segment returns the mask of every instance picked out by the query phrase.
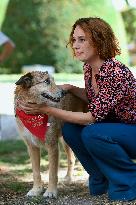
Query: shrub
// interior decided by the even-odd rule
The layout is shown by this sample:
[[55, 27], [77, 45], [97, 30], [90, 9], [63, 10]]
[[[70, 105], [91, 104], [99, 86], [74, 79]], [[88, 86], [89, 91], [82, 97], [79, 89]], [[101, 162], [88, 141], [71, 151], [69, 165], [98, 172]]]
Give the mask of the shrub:
[[[69, 72], [82, 73], [82, 68], [81, 63], [74, 60], [71, 54], [71, 52], [66, 46], [69, 36], [71, 29], [71, 27], [77, 18], [84, 17], [92, 16], [93, 15], [102, 17], [110, 23], [119, 37], [121, 42], [121, 46], [124, 47], [125, 41], [125, 34], [123, 25], [121, 17], [113, 7], [109, 0], [100, 0], [102, 1], [89, 0], [83, 1], [85, 0], [58, 0], [60, 1], [52, 0], [30, 0], [26, 1], [14, 0], [10, 0], [8, 6], [5, 20], [1, 29], [10, 36], [16, 44], [16, 48], [14, 53], [10, 59], [4, 63], [3, 67], [9, 67], [11, 73], [19, 73], [22, 65], [39, 64], [52, 65], [56, 68], [55, 72]], [[124, 61], [127, 55], [126, 50], [123, 48], [124, 51], [122, 56]]]

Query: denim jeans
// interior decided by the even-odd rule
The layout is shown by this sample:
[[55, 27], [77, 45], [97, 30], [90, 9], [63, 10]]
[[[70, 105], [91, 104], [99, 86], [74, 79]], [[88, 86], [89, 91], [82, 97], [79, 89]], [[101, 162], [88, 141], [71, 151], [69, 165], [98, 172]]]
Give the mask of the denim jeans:
[[108, 192], [108, 195], [111, 200], [131, 200], [136, 199], [136, 164], [131, 160], [136, 158], [136, 124], [114, 123], [106, 123], [104, 122], [91, 124], [86, 126], [69, 123], [65, 123], [62, 129], [63, 136], [65, 141], [71, 148], [83, 166], [90, 176], [89, 179], [89, 186], [90, 194], [95, 195], [100, 195], [104, 193]]

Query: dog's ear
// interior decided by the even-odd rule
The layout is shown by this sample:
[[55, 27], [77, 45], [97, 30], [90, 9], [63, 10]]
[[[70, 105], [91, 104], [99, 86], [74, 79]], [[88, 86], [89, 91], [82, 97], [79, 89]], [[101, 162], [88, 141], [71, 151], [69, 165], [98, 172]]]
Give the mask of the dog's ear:
[[17, 85], [21, 85], [25, 88], [30, 88], [32, 86], [32, 82], [33, 76], [32, 77], [31, 73], [27, 73], [27, 74], [21, 77], [15, 84]]

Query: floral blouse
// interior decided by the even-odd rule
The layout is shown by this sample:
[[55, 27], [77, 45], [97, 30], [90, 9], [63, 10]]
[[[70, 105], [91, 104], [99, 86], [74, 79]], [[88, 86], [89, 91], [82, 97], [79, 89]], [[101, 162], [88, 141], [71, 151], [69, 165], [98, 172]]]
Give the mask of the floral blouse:
[[117, 119], [122, 122], [131, 123], [136, 123], [136, 80], [133, 75], [131, 71], [123, 64], [114, 58], [110, 58], [112, 59], [107, 59], [100, 68], [99, 70], [99, 74], [95, 75], [96, 82], [99, 90], [98, 94], [95, 94], [91, 81], [92, 75], [92, 69], [90, 65], [88, 64], [84, 64], [84, 72], [85, 86], [88, 99], [88, 108], [91, 113], [97, 122], [101, 121], [105, 119], [110, 115], [110, 118], [114, 117], [113, 116]]

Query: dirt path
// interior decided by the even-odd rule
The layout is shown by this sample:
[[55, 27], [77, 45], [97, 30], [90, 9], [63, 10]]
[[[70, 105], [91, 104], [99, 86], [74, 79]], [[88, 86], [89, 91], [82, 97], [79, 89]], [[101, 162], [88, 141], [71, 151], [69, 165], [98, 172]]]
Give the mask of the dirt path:
[[[119, 202], [121, 201], [113, 202], [109, 201], [107, 195], [97, 196], [98, 197], [93, 197], [89, 195], [88, 189], [85, 183], [86, 182], [85, 180], [81, 180], [81, 177], [75, 177], [75, 179], [77, 179], [74, 183], [68, 184], [64, 184], [60, 177], [60, 181], [58, 185], [58, 198], [56, 199], [46, 199], [41, 196], [39, 197], [35, 197], [31, 198], [25, 197], [25, 195], [29, 190], [32, 186], [32, 182], [24, 182], [25, 180], [22, 181], [13, 176], [12, 173], [7, 170], [2, 169], [0, 174], [0, 205], [136, 205], [136, 201], [126, 202]], [[47, 188], [47, 184], [45, 184], [45, 189]], [[30, 178], [31, 180], [31, 176], [30, 174]]]

